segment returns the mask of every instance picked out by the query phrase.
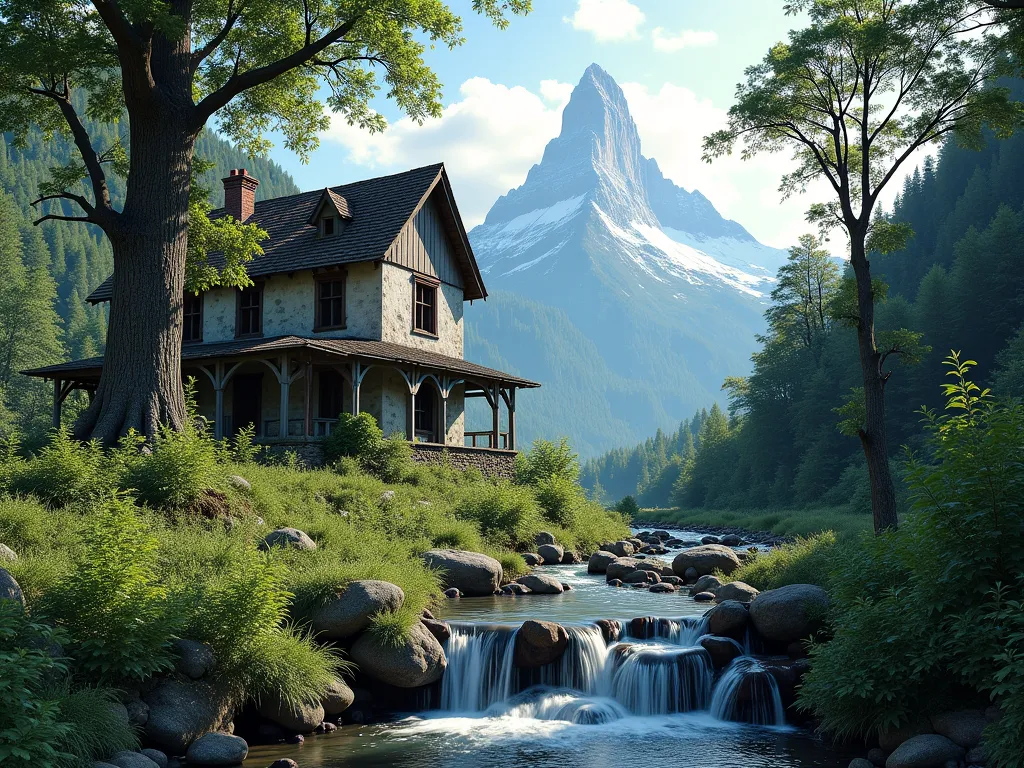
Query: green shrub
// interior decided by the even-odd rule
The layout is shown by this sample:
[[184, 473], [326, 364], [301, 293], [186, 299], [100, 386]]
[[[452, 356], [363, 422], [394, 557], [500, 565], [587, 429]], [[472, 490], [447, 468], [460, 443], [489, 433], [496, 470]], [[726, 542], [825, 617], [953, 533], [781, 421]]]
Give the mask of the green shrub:
[[383, 611], [376, 614], [371, 618], [371, 624], [368, 630], [381, 645], [388, 647], [398, 647], [405, 643], [414, 624], [420, 620], [420, 615], [404, 606], [396, 611]]
[[635, 498], [631, 495], [627, 495], [621, 499], [616, 506], [616, 510], [628, 520], [632, 520], [640, 512], [640, 508]]
[[156, 571], [158, 541], [132, 505], [123, 499], [113, 498], [87, 519], [83, 532], [83, 550], [76, 555], [73, 566], [54, 588], [44, 595], [41, 604], [42, 613], [66, 628], [69, 638], [67, 649], [75, 661], [76, 669], [90, 678], [103, 682], [142, 681], [155, 673], [172, 667], [171, 644], [178, 622], [177, 616]]
[[190, 425], [178, 432], [162, 425], [148, 451], [139, 452], [128, 460], [122, 486], [132, 490], [140, 502], [159, 509], [181, 511], [193, 510], [205, 490], [219, 486], [222, 474], [218, 466], [216, 445], [205, 432]]
[[33, 495], [50, 507], [59, 507], [71, 504], [85, 505], [98, 501], [116, 486], [116, 476], [106, 470], [103, 450], [97, 442], [81, 443], [74, 440], [65, 426], [52, 433], [50, 442], [34, 457], [18, 466], [9, 481], [12, 493]]
[[577, 510], [586, 500], [580, 487], [577, 483], [564, 476], [558, 475], [553, 475], [548, 477], [537, 480], [534, 486], [536, 498], [540, 506], [545, 519], [561, 527], [572, 528], [576, 521]]
[[397, 436], [386, 438], [372, 415], [364, 412], [357, 415], [341, 414], [330, 435], [324, 439], [322, 446], [325, 459], [331, 464], [345, 457], [355, 457], [363, 470], [386, 482], [399, 482], [409, 466], [412, 447], [403, 439]]
[[248, 695], [256, 700], [265, 695], [272, 694], [279, 700], [291, 706], [298, 706], [320, 701], [334, 681], [350, 667], [333, 648], [316, 644], [306, 635], [291, 626], [283, 626], [275, 631], [258, 634], [247, 646], [246, 668], [239, 679]]
[[910, 459], [907, 474], [913, 509], [899, 530], [876, 537], [865, 536], [859, 545], [837, 560], [832, 589], [835, 600], [834, 639], [811, 650], [812, 667], [799, 693], [799, 705], [813, 712], [826, 730], [849, 735], [864, 735], [943, 710], [996, 703], [1003, 709], [1003, 719], [986, 731], [985, 748], [992, 765], [1024, 766], [1024, 527], [1024, 407], [1018, 402], [1000, 403], [966, 379], [971, 365], [954, 354], [948, 360], [954, 382], [944, 386], [948, 406], [943, 414], [924, 411], [928, 454]]
[[837, 538], [835, 532], [828, 531], [805, 538], [798, 538], [793, 542], [761, 552], [750, 558], [731, 575], [730, 579], [747, 583], [761, 591], [773, 589], [791, 584], [813, 584], [827, 588], [829, 584], [829, 575], [834, 566], [835, 550], [837, 546]]
[[431, 545], [436, 548], [456, 549], [471, 551], [480, 551], [482, 544], [479, 527], [475, 522], [467, 520], [445, 520], [430, 533]]
[[461, 519], [475, 521], [483, 534], [492, 544], [512, 548], [522, 543], [531, 543], [542, 525], [538, 505], [530, 489], [503, 481], [496, 484], [482, 483], [465, 488], [455, 507], [456, 515]]
[[535, 440], [530, 450], [516, 455], [516, 478], [518, 483], [528, 485], [535, 484], [541, 480], [553, 477], [559, 477], [574, 482], [578, 481], [579, 471], [578, 457], [572, 450], [567, 439], [563, 437], [558, 444], [545, 440]]
[[89, 765], [94, 761], [103, 759], [124, 750], [135, 750], [139, 748], [139, 741], [132, 726], [125, 721], [115, 706], [118, 700], [113, 690], [102, 688], [84, 688], [74, 689], [64, 686], [58, 693], [57, 703], [60, 721], [70, 726], [69, 730], [58, 742], [60, 750], [74, 756], [66, 763], [70, 766]]
[[508, 550], [500, 549], [485, 552], [498, 560], [502, 567], [503, 573], [505, 580], [510, 581], [514, 580], [532, 571], [527, 565], [523, 557], [519, 553]]

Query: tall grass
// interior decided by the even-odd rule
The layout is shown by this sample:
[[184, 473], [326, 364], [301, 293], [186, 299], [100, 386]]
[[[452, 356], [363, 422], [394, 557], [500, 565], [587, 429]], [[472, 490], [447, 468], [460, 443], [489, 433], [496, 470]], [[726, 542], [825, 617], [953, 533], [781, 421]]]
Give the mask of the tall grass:
[[667, 509], [643, 509], [634, 517], [634, 525], [649, 526], [656, 523], [665, 523], [683, 526], [735, 527], [753, 531], [768, 531], [778, 535], [799, 536], [808, 536], [826, 531], [855, 534], [871, 530], [872, 522], [870, 511], [851, 511], [846, 507], [816, 507], [803, 509], [765, 510], [719, 510], [671, 508]]
[[805, 538], [799, 537], [793, 542], [749, 557], [742, 566], [731, 574], [729, 580], [744, 582], [762, 591], [793, 584], [814, 584], [824, 588], [828, 586], [835, 563], [839, 539], [833, 531], [828, 531]]

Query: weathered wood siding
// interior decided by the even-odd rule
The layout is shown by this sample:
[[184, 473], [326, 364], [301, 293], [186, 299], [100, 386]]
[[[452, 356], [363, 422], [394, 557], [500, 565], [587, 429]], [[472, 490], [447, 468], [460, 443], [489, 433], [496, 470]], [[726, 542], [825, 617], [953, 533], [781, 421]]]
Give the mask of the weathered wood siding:
[[463, 284], [461, 272], [451, 250], [443, 224], [437, 212], [432, 196], [418, 213], [405, 227], [389, 250], [385, 260], [422, 274], [434, 277], [445, 283], [462, 288]]

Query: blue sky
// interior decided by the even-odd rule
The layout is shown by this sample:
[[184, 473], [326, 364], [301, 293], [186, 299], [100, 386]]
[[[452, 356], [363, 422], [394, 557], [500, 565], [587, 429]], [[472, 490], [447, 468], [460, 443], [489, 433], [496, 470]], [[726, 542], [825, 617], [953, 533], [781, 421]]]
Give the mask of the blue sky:
[[689, 0], [534, 0], [535, 11], [500, 32], [471, 11], [469, 0], [449, 0], [452, 8], [463, 15], [467, 41], [460, 49], [429, 51], [428, 61], [444, 82], [445, 115], [420, 127], [400, 115], [384, 98], [375, 106], [392, 121], [386, 133], [371, 136], [336, 119], [307, 166], [280, 147], [271, 156], [291, 172], [302, 189], [311, 189], [440, 161], [446, 162], [463, 215], [470, 227], [480, 222], [497, 197], [522, 183], [529, 168], [540, 159], [545, 144], [558, 133], [562, 106], [586, 67], [594, 61], [608, 71], [624, 89], [647, 156], [656, 158], [667, 176], [688, 189], [701, 189], [723, 214], [740, 222], [765, 243], [786, 248], [808, 227], [802, 219], [809, 203], [825, 194], [820, 188], [781, 204], [777, 189], [779, 178], [789, 164], [787, 156], [770, 156], [742, 163], [736, 156], [707, 165], [700, 160], [700, 138], [722, 124], [745, 67], [756, 62], [800, 20], [785, 15], [782, 0], [722, 0], [712, 3]]

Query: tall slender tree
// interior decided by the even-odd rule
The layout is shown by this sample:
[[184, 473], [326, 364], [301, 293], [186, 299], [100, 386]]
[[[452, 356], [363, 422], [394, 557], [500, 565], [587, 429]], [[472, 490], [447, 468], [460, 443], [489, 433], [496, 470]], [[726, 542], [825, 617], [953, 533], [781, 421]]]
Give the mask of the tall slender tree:
[[856, 282], [855, 317], [864, 400], [863, 418], [858, 433], [868, 465], [876, 532], [897, 526], [896, 496], [889, 466], [884, 397], [890, 357], [904, 353], [896, 335], [892, 345], [880, 344], [875, 332], [875, 295], [880, 286], [872, 277], [868, 252], [895, 250], [910, 233], [874, 215], [880, 194], [917, 150], [955, 132], [962, 142], [980, 147], [984, 124], [1001, 136], [1009, 135], [1019, 122], [1022, 111], [993, 80], [1009, 67], [989, 31], [997, 21], [985, 6], [963, 0], [796, 0], [787, 10], [808, 12], [809, 26], [790, 32], [788, 41], [774, 44], [762, 62], [747, 69], [730, 112], [728, 127], [705, 138], [705, 160], [728, 154], [739, 141], [745, 159], [764, 152], [793, 151], [796, 168], [782, 179], [780, 190], [784, 197], [804, 191], [811, 182], [823, 179], [831, 191], [830, 201], [812, 204], [807, 218], [825, 230], [839, 226], [848, 236], [851, 263]]
[[[81, 159], [52, 173], [37, 202], [48, 207], [39, 220], [62, 219], [99, 226], [112, 244], [114, 283], [103, 372], [94, 401], [78, 425], [78, 434], [111, 443], [131, 427], [152, 437], [161, 421], [177, 428], [186, 417], [179, 364], [187, 257], [203, 263], [206, 252], [223, 251], [227, 266], [222, 271], [191, 270], [209, 283], [246, 284], [245, 263], [258, 249], [259, 229], [227, 220], [209, 223], [203, 203], [192, 189], [194, 145], [209, 120], [248, 153], [266, 152], [268, 130], [281, 134], [285, 146], [305, 158], [317, 144], [317, 134], [329, 125], [322, 101], [351, 124], [382, 131], [386, 120], [370, 106], [383, 81], [387, 97], [416, 121], [440, 114], [440, 82], [423, 58], [427, 45], [457, 46], [463, 41], [461, 19], [439, 0], [15, 0], [0, 0], [0, 128], [23, 138], [31, 126], [71, 136]], [[95, 146], [82, 116], [104, 120], [129, 119], [129, 145]], [[472, 8], [503, 27], [509, 14], [527, 13], [531, 0], [472, 0]], [[109, 173], [127, 175], [123, 207], [111, 198]], [[189, 227], [203, 236], [190, 247]], [[77, 108], [79, 92], [85, 96], [84, 116]]]

